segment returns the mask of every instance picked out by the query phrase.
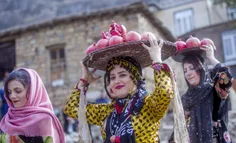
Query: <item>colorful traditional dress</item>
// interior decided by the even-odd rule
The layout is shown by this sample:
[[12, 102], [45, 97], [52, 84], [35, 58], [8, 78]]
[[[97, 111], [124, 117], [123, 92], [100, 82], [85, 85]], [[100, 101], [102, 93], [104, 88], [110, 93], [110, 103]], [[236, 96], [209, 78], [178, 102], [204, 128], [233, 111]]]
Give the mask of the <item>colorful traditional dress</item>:
[[26, 137], [21, 135], [17, 136], [10, 136], [6, 134], [1, 134], [0, 137], [0, 143], [53, 143], [53, 141], [52, 137], [48, 136], [49, 137], [42, 137], [38, 136], [34, 137]]
[[[158, 131], [160, 127], [160, 121], [165, 114], [168, 109], [171, 100], [174, 96], [174, 92], [173, 87], [172, 80], [170, 76], [170, 72], [167, 70], [161, 69], [159, 70], [154, 70], [155, 86], [155, 91], [151, 94], [147, 94], [145, 89], [139, 89], [139, 94], [134, 94], [132, 98], [131, 96], [126, 103], [123, 108], [120, 107], [118, 101], [114, 100], [110, 103], [106, 104], [88, 104], [86, 108], [86, 116], [88, 124], [94, 124], [100, 126], [102, 135], [105, 142], [109, 142], [110, 136], [115, 134], [120, 136], [120, 138], [116, 138], [116, 142], [126, 142], [149, 143], [155, 143], [159, 141]], [[81, 93], [79, 89], [74, 88], [71, 93], [64, 110], [65, 114], [74, 118], [78, 118], [78, 114], [80, 94]], [[135, 102], [136, 95], [140, 100], [136, 101], [136, 105], [132, 104], [132, 102]], [[122, 137], [127, 139], [124, 141], [122, 141]], [[146, 94], [143, 97], [142, 94]], [[130, 116], [130, 119], [127, 117]]]

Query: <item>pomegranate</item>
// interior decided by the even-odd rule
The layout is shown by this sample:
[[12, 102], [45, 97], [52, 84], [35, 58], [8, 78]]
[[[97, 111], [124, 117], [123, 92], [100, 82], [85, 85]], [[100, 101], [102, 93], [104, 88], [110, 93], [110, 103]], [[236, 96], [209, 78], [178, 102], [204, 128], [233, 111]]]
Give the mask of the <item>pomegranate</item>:
[[186, 44], [183, 40], [182, 42], [179, 38], [179, 40], [175, 42], [176, 48], [177, 46], [177, 51], [181, 50], [185, 48], [186, 48]]
[[125, 38], [126, 34], [126, 29], [124, 25], [120, 25], [114, 22], [112, 22], [111, 26], [110, 24], [109, 32], [111, 35], [112, 36], [116, 36], [114, 35], [121, 36], [123, 38]]
[[206, 45], [211, 44], [209, 45], [213, 46], [213, 49], [216, 50], [216, 48], [213, 41], [212, 40], [208, 38], [205, 38], [201, 40], [201, 45]]
[[141, 39], [142, 40], [149, 40], [148, 36], [152, 36], [155, 40], [157, 40], [155, 35], [153, 33], [149, 32], [146, 32], [142, 34]]
[[108, 46], [109, 42], [109, 40], [107, 39], [101, 39], [97, 42], [96, 46], [96, 50], [99, 49], [103, 48], [107, 46]]
[[119, 44], [123, 42], [123, 38], [119, 36], [112, 36], [109, 40], [109, 46]]
[[117, 30], [113, 30], [110, 32], [111, 36], [121, 36], [121, 35]]
[[105, 39], [110, 39], [111, 38], [111, 34], [108, 32], [102, 32], [102, 38]]
[[92, 52], [96, 50], [96, 44], [95, 43], [91, 45], [87, 48], [86, 53], [88, 55]]
[[186, 48], [199, 47], [201, 46], [201, 43], [199, 39], [195, 37], [191, 36], [187, 39], [186, 44]]
[[141, 38], [140, 34], [134, 31], [129, 31], [126, 36], [126, 41], [137, 41], [141, 40]]

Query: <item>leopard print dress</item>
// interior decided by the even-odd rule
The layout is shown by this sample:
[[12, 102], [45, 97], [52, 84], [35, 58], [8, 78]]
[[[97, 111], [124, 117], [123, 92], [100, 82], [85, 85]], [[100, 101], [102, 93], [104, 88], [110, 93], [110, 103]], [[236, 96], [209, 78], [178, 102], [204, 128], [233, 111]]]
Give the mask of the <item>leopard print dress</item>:
[[[174, 96], [174, 92], [170, 75], [169, 71], [162, 70], [158, 71], [154, 69], [155, 90], [152, 94], [146, 95], [144, 104], [145, 103], [138, 115], [132, 115], [131, 117], [132, 125], [134, 130], [135, 136], [135, 141], [138, 143], [158, 143], [159, 139], [158, 131], [160, 127], [160, 121], [167, 111], [170, 104], [171, 100]], [[104, 124], [106, 121], [107, 117], [111, 114], [114, 109], [113, 103], [109, 103], [105, 104], [88, 104], [86, 109], [87, 109], [86, 113], [87, 123], [97, 125], [101, 127], [101, 132], [104, 140], [106, 136]], [[78, 119], [78, 111], [79, 107], [80, 91], [75, 88], [72, 91], [64, 109], [64, 113], [73, 118]]]

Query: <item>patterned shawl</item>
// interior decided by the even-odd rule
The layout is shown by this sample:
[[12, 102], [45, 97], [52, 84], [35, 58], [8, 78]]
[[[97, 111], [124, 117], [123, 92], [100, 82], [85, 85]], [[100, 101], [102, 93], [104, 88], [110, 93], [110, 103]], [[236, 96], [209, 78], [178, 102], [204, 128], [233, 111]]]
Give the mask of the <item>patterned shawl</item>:
[[[129, 57], [117, 57], [112, 59], [108, 62], [106, 75], [105, 78], [105, 88], [107, 91], [106, 87], [109, 83], [110, 78], [109, 75], [110, 71], [115, 68], [114, 67], [115, 65], [119, 65], [129, 71], [131, 78], [137, 86], [137, 89], [135, 93], [131, 95], [127, 95], [127, 97], [122, 99], [118, 98], [112, 100], [115, 100], [115, 109], [106, 120], [106, 124], [105, 128], [106, 134], [106, 139], [103, 143], [110, 143], [110, 138], [112, 135], [119, 136], [120, 138], [120, 142], [125, 143], [135, 143], [134, 129], [133, 129], [131, 121], [131, 115], [137, 115], [142, 108], [144, 104], [144, 99], [147, 94], [146, 88], [145, 87], [145, 83], [141, 76], [142, 74], [141, 68], [139, 64], [131, 58]], [[118, 110], [121, 106], [122, 111], [118, 111]]]
[[[213, 117], [220, 115], [215, 111], [214, 111], [218, 105], [215, 105], [214, 106], [214, 102], [218, 96], [215, 90], [213, 82], [209, 75], [208, 71], [207, 66], [204, 61], [201, 57], [197, 57], [202, 67], [202, 69], [200, 72], [200, 83], [198, 86], [192, 87], [189, 86], [189, 88], [185, 94], [183, 95], [181, 99], [182, 99], [183, 107], [185, 111], [190, 111], [190, 112], [189, 134], [191, 143], [212, 143], [213, 137]], [[218, 71], [215, 69], [219, 69], [223, 67], [219, 64], [214, 67], [213, 71]], [[211, 77], [215, 77], [216, 72], [212, 72]]]

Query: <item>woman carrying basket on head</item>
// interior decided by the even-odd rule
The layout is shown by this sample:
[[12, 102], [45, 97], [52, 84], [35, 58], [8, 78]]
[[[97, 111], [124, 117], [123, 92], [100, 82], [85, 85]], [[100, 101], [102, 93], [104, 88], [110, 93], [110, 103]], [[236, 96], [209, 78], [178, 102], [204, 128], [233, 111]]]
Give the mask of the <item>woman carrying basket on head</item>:
[[[164, 43], [165, 48], [168, 52], [162, 52], [163, 42], [161, 39], [158, 43], [153, 36], [149, 34], [149, 40], [145, 43], [150, 43], [150, 47], [141, 41], [133, 42], [127, 42], [105, 49], [91, 53], [92, 59], [85, 61], [82, 65], [82, 76], [72, 91], [68, 100], [65, 106], [64, 112], [68, 115], [75, 118], [79, 118], [80, 126], [83, 126], [83, 119], [87, 121], [90, 124], [94, 124], [100, 126], [104, 141], [104, 143], [145, 143], [153, 143], [160, 142], [158, 131], [160, 127], [160, 121], [165, 114], [175, 94], [175, 82], [173, 79], [172, 72], [169, 66], [162, 62], [162, 56], [164, 60], [169, 57], [168, 53], [175, 53], [175, 46]], [[83, 108], [81, 103], [84, 102], [84, 95], [86, 92], [88, 85], [97, 79], [88, 71], [88, 67], [100, 69], [105, 71], [104, 81], [105, 83], [105, 89], [112, 102], [105, 104], [89, 104]], [[154, 71], [155, 89], [153, 93], [149, 94], [145, 87], [145, 82], [142, 76], [142, 68], [149, 66], [150, 64]], [[79, 132], [80, 136], [84, 142], [90, 142], [91, 140], [84, 135], [85, 130], [81, 131], [82, 127]], [[97, 56], [97, 54], [103, 54], [103, 56]], [[87, 116], [82, 119], [83, 114]], [[118, 48], [119, 53], [115, 52]], [[188, 138], [186, 136], [180, 138]], [[141, 53], [141, 56], [136, 53]], [[148, 64], [147, 61], [151, 61]]]
[[[226, 119], [228, 114], [229, 94], [229, 89], [232, 85], [232, 77], [227, 67], [226, 67], [217, 60], [214, 55], [214, 51], [215, 47], [213, 41], [211, 44], [201, 45], [199, 40], [199, 46], [193, 47], [187, 45], [187, 47], [182, 49], [177, 52], [173, 59], [179, 62], [182, 62], [183, 66], [184, 76], [188, 86], [188, 89], [185, 94], [181, 97], [186, 117], [189, 121], [188, 129], [191, 143], [232, 143], [227, 129], [225, 117]], [[209, 70], [204, 59], [204, 56], [214, 68], [211, 70]], [[188, 40], [185, 42], [188, 43]], [[194, 37], [190, 37], [190, 39]], [[203, 53], [205, 53], [205, 57]]]

